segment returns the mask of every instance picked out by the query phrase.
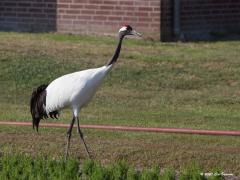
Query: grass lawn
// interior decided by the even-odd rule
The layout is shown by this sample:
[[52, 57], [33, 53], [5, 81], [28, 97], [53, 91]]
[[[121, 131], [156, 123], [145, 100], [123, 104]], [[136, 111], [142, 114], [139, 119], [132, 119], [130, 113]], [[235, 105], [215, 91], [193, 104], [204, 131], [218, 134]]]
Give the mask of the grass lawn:
[[[122, 52], [116, 65], [106, 78], [101, 87], [87, 108], [83, 109], [80, 115], [81, 123], [88, 124], [134, 125], [148, 127], [178, 127], [203, 129], [240, 130], [240, 55], [240, 41], [181, 43], [163, 43], [148, 41], [126, 39], [123, 44]], [[70, 35], [50, 34], [6, 33], [0, 32], [0, 120], [31, 121], [28, 104], [32, 89], [43, 83], [49, 83], [54, 79], [64, 74], [80, 70], [102, 66], [111, 58], [117, 42], [115, 38], [107, 37], [79, 36]], [[220, 137], [176, 135], [129, 133], [106, 131], [84, 130], [95, 157], [102, 162], [120, 159], [126, 159], [136, 165], [147, 167], [157, 163], [163, 166], [180, 168], [195, 159], [207, 170], [217, 166], [228, 172], [240, 173], [240, 139], [236, 137]], [[43, 129], [39, 135], [32, 132], [31, 128], [16, 128], [2, 126], [0, 130], [0, 148], [4, 151], [19, 151], [33, 153], [42, 153], [59, 154], [63, 153], [65, 130]], [[86, 157], [80, 146], [78, 136], [74, 134], [72, 154]], [[70, 123], [71, 117], [71, 110], [64, 110], [61, 115], [60, 122]]]

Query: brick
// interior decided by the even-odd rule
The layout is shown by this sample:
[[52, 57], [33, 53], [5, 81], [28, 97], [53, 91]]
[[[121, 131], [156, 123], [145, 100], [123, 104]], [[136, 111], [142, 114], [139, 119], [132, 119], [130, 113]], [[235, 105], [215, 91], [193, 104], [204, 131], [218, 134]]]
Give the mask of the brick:
[[139, 16], [135, 16], [135, 13], [131, 11], [127, 11], [126, 14], [128, 17], [137, 17]]
[[108, 11], [102, 10], [100, 11], [96, 11], [96, 14], [101, 15], [108, 15], [112, 12]]
[[69, 8], [69, 5], [67, 4], [57, 4], [57, 8]]
[[149, 27], [149, 23], [145, 23], [140, 22], [136, 23], [136, 27], [137, 26], [148, 28]]
[[113, 10], [114, 8], [114, 6], [101, 5], [100, 8], [100, 9], [105, 10]]
[[120, 0], [119, 3], [121, 5], [133, 5], [134, 3], [134, 1], [124, 0]]
[[136, 1], [135, 0], [134, 5], [139, 6], [143, 6], [148, 7], [149, 5], [149, 1]]
[[137, 16], [141, 16], [148, 17], [148, 13], [146, 12], [135, 12], [134, 15]]
[[73, 1], [71, 0], [59, 0], [59, 2], [64, 3], [71, 3]]
[[14, 16], [18, 15], [14, 12], [4, 12], [3, 15], [4, 16], [8, 17], [9, 16]]
[[57, 9], [57, 13], [60, 14], [66, 14], [66, 10], [64, 9]]
[[[45, 3], [56, 3], [58, 1], [56, 0], [40, 0], [43, 1]], [[70, 1], [72, 0], [68, 0]], [[37, 0], [37, 1], [38, 1], [39, 0]]]
[[78, 16], [74, 15], [65, 14], [60, 17], [63, 19], [76, 19], [77, 17]]
[[58, 23], [60, 24], [69, 25], [73, 24], [73, 21], [69, 20], [62, 19], [58, 19]]
[[27, 18], [31, 17], [31, 14], [27, 13], [17, 13], [17, 16], [20, 17], [27, 17]]
[[74, 28], [75, 28], [80, 25], [84, 25], [88, 24], [88, 22], [84, 20], [85, 21], [81, 20], [74, 20], [73, 22]]
[[160, 2], [162, 1], [151, 1], [150, 4], [150, 6], [156, 7], [160, 7]]
[[150, 13], [150, 16], [153, 17], [160, 17], [160, 12], [154, 12]]
[[136, 17], [130, 17], [126, 16], [128, 17], [123, 17], [123, 21], [137, 21], [139, 19]]
[[105, 3], [101, 0], [89, 0], [89, 3], [92, 4], [102, 4]]
[[[84, 4], [88, 3], [88, 0], [72, 0], [72, 3], [79, 3]], [[61, 1], [62, 0], [60, 0], [60, 1]]]
[[83, 7], [83, 5], [81, 4], [70, 4], [70, 9], [82, 9]]
[[[94, 25], [98, 25], [102, 26], [103, 24], [103, 22], [101, 21], [93, 21], [88, 24]], [[93, 29], [98, 29], [96, 27]], [[99, 27], [98, 26], [98, 28], [99, 28]]]
[[46, 13], [50, 13], [55, 14], [56, 13], [56, 9], [44, 9], [45, 14]]
[[57, 4], [47, 4], [47, 8], [55, 8], [56, 9], [57, 8]]
[[33, 16], [31, 17], [40, 18], [46, 18], [48, 16], [44, 13], [35, 13], [31, 15]]
[[32, 7], [36, 8], [35, 7], [41, 8], [46, 7], [47, 4], [45, 3], [32, 3]]
[[133, 6], [125, 6], [122, 8], [118, 8], [117, 6], [117, 9], [119, 9], [127, 11], [136, 11], [137, 9], [137, 7]]
[[89, 16], [81, 15], [77, 17], [77, 19], [86, 20], [91, 20], [92, 18], [92, 16]]
[[108, 16], [108, 20], [113, 21], [121, 21], [122, 19], [122, 17], [120, 16]]
[[138, 19], [139, 22], [152, 22], [154, 20], [152, 18], [140, 17]]
[[151, 7], [139, 7], [139, 11], [153, 11], [153, 8]]
[[66, 12], [68, 14], [74, 14], [72, 15], [80, 14], [80, 10], [72, 9], [67, 9]]
[[23, 7], [30, 7], [31, 5], [31, 3], [27, 3], [21, 2], [17, 4], [18, 6]]
[[105, 16], [93, 16], [93, 20], [101, 20], [102, 21], [107, 20], [107, 17]]
[[117, 22], [105, 21], [103, 24], [105, 25], [118, 27], [119, 25], [119, 23]]
[[81, 14], [96, 14], [95, 10], [81, 10]]
[[102, 2], [105, 4], [112, 5], [116, 5], [120, 2], [116, 0], [106, 0]]
[[56, 20], [57, 14], [47, 14], [47, 17], [49, 20], [54, 19], [55, 22]]
[[152, 22], [151, 27], [156, 28], [160, 28], [160, 23], [153, 23]]
[[2, 6], [8, 7], [12, 7], [16, 6], [17, 3], [13, 2], [4, 2], [3, 1]]
[[93, 10], [98, 9], [101, 7], [98, 5], [90, 4], [86, 4], [84, 7], [87, 9], [95, 9]]
[[111, 15], [120, 16], [124, 16], [126, 13], [126, 11], [111, 11]]
[[29, 8], [28, 10], [29, 12], [38, 13], [42, 12], [42, 9], [38, 8]]

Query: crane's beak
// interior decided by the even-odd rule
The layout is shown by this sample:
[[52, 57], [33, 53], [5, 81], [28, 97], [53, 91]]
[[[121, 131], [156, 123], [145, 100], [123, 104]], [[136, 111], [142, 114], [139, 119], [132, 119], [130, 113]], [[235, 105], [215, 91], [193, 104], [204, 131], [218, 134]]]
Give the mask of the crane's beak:
[[141, 37], [142, 37], [142, 34], [141, 34], [134, 30], [132, 30], [131, 33], [131, 35], [135, 35]]

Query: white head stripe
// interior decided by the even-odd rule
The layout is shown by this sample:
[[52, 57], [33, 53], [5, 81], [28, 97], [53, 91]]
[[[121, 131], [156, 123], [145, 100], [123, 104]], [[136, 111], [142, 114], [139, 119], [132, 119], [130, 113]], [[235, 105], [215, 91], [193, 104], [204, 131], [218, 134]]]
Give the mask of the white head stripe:
[[124, 27], [120, 28], [119, 32], [126, 31], [127, 29], [127, 27], [126, 26], [122, 26]]

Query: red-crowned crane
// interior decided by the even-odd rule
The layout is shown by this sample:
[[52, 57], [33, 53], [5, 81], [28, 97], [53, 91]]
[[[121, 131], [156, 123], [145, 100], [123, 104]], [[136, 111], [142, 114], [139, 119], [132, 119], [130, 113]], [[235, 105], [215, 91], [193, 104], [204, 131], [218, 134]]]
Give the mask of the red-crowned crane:
[[68, 157], [68, 149], [69, 149], [72, 130], [75, 120], [77, 120], [77, 129], [86, 151], [89, 157], [90, 157], [89, 151], [86, 144], [82, 133], [79, 124], [79, 120], [78, 116], [81, 109], [88, 104], [97, 90], [104, 78], [108, 73], [116, 62], [119, 56], [121, 48], [122, 42], [125, 36], [130, 35], [135, 35], [140, 36], [140, 34], [134, 30], [130, 25], [127, 25], [122, 27], [119, 31], [119, 41], [117, 47], [113, 56], [111, 60], [105, 65], [99, 68], [90, 69], [84, 70], [61, 76], [53, 81], [48, 85], [42, 85], [35, 89], [32, 93], [30, 104], [30, 112], [31, 110], [33, 129], [38, 130], [39, 123], [41, 119], [50, 117], [53, 118], [57, 118], [61, 109], [68, 107], [72, 108], [73, 118], [71, 122], [70, 126], [67, 132], [67, 141], [66, 152], [65, 156]]

